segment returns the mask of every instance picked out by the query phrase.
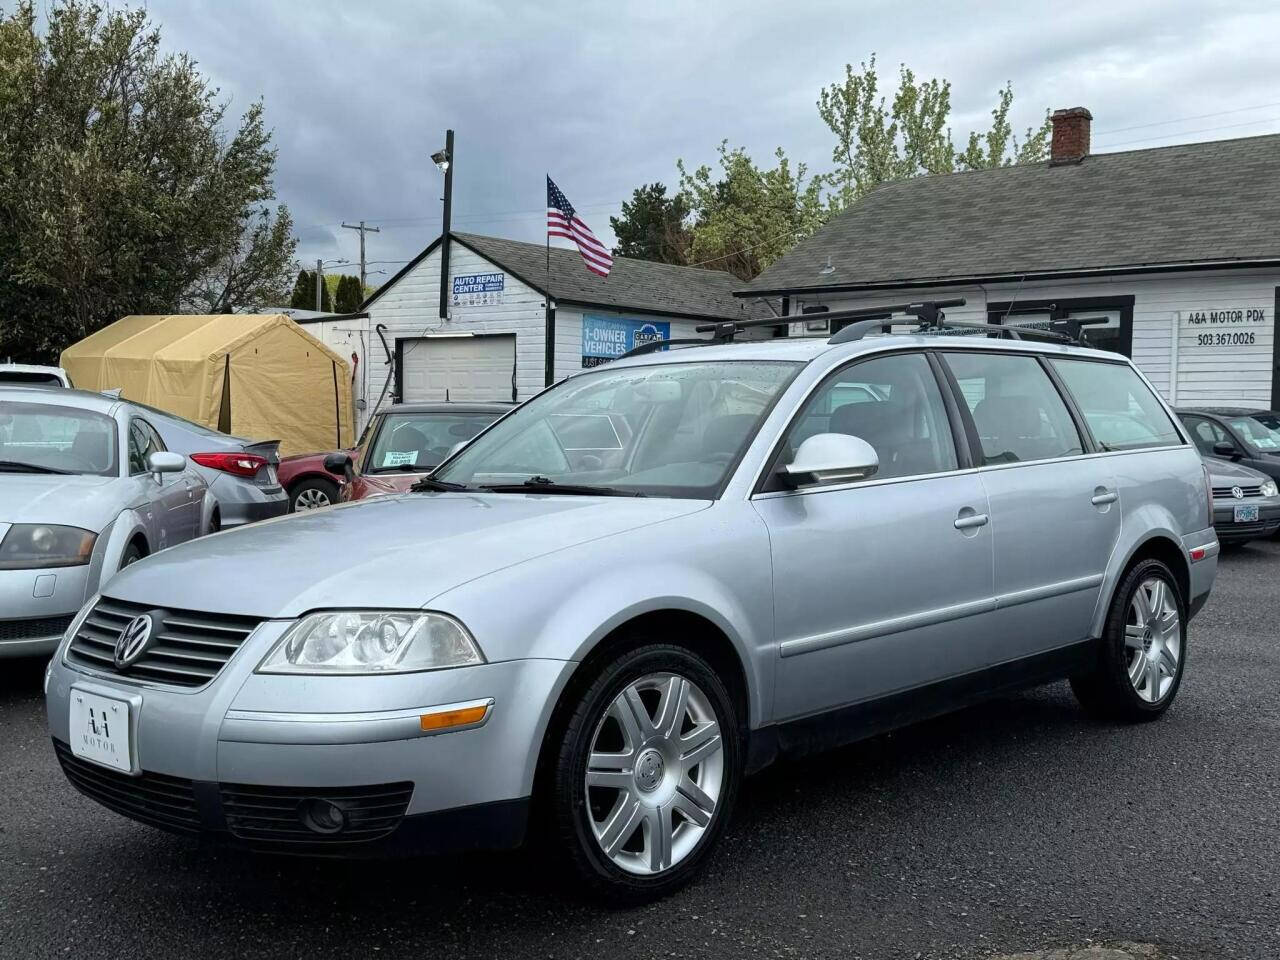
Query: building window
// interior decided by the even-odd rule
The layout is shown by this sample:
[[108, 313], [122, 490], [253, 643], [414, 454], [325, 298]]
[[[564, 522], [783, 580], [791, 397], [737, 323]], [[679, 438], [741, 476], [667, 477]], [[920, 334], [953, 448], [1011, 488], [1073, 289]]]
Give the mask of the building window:
[[1098, 319], [1106, 322], [1085, 326], [1084, 336], [1088, 345], [1131, 357], [1134, 296], [1090, 298], [1059, 298], [1051, 300], [988, 302], [988, 322], [1012, 326], [1024, 326], [1047, 329], [1051, 321], [1067, 319], [1085, 320]]

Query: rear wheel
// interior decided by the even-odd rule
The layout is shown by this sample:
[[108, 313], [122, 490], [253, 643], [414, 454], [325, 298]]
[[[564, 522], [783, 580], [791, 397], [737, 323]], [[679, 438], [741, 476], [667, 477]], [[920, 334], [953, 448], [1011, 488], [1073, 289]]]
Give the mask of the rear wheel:
[[322, 479], [317, 478], [303, 481], [291, 487], [290, 496], [290, 511], [295, 512], [316, 509], [329, 506], [338, 502], [338, 488], [335, 483]]
[[741, 775], [742, 740], [734, 702], [718, 677], [704, 659], [683, 648], [655, 644], [624, 652], [602, 666], [582, 693], [563, 733], [555, 761], [552, 804], [556, 833], [572, 868], [593, 890], [611, 900], [631, 902], [661, 897], [694, 878], [728, 821]]
[[1165, 564], [1153, 559], [1138, 563], [1123, 579], [1111, 603], [1096, 665], [1089, 673], [1072, 678], [1073, 691], [1084, 707], [1095, 715], [1112, 719], [1145, 720], [1155, 719], [1170, 706], [1180, 686], [1187, 657], [1186, 604], [1175, 578]]

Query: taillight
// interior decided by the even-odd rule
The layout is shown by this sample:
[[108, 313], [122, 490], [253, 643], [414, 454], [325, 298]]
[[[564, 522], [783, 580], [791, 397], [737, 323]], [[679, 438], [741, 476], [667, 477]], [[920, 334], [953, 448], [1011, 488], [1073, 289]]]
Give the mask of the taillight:
[[1212, 481], [1210, 472], [1206, 464], [1202, 460], [1202, 470], [1204, 478], [1207, 507], [1207, 526], [1211, 528], [1214, 524], [1214, 515]]
[[230, 473], [234, 475], [249, 478], [255, 476], [258, 471], [269, 463], [266, 458], [254, 454], [238, 453], [198, 453], [190, 455], [189, 459], [200, 465]]

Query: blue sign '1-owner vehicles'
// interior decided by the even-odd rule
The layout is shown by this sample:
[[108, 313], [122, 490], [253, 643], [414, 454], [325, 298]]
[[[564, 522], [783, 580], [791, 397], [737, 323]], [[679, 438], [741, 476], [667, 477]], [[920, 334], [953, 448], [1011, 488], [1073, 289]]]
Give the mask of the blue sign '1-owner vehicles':
[[670, 323], [624, 318], [613, 318], [584, 314], [582, 324], [582, 368], [598, 366], [621, 356], [631, 350], [646, 343], [670, 339]]

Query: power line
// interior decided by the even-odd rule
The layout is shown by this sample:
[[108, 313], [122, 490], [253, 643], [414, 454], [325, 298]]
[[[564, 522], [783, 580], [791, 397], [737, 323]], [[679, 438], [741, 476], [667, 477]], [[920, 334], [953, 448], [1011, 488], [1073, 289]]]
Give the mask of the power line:
[[1237, 128], [1265, 123], [1280, 122], [1280, 117], [1273, 117], [1253, 121], [1249, 121], [1236, 124], [1216, 126], [1151, 137], [1147, 137], [1118, 143], [1104, 144], [1105, 147], [1117, 147], [1150, 142], [1197, 134]]
[[1209, 118], [1280, 106], [1280, 101], [1251, 107], [1247, 107], [1173, 119], [1165, 120], [1096, 132], [1096, 136], [1104, 136], [1114, 133], [1125, 132], [1133, 130]]

